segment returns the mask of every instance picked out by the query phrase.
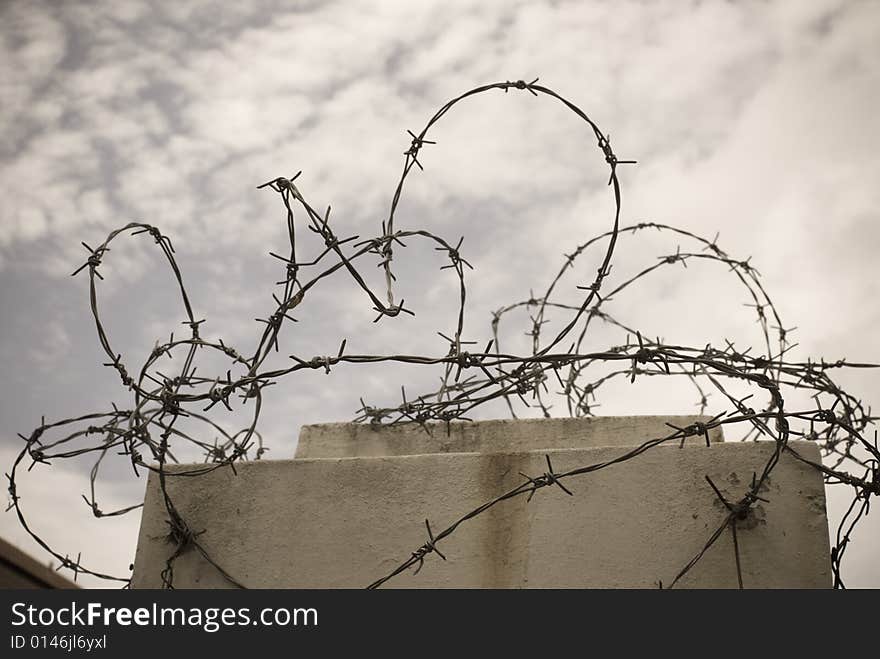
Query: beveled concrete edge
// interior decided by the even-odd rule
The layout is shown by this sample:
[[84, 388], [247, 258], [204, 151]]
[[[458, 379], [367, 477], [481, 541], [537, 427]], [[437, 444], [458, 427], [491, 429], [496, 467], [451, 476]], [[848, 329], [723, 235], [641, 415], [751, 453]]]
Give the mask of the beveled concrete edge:
[[[452, 459], [458, 456], [489, 456], [494, 455], [478, 452], [447, 452], [443, 453], [369, 456], [342, 456], [336, 457], [284, 458], [268, 460], [248, 460], [235, 462], [236, 469], [257, 467], [261, 464], [270, 464], [316, 462], [345, 462], [366, 460], [375, 461], [413, 461], [428, 457], [441, 456]], [[713, 442], [709, 448], [702, 444], [692, 444], [681, 447], [673, 442], [657, 445], [647, 450], [682, 450], [686, 451], [697, 450], [743, 450], [735, 447], [745, 447], [755, 445], [770, 446], [775, 443], [770, 440], [739, 442], [729, 441]], [[619, 448], [622, 454], [628, 453], [639, 446], [594, 446], [508, 451], [503, 454], [516, 455], [535, 454], [539, 455], [583, 451], [606, 451]], [[807, 440], [789, 440], [788, 445], [806, 459], [815, 462], [821, 462], [820, 448], [815, 442]], [[215, 465], [203, 463], [184, 463], [165, 466], [166, 476], [176, 476], [178, 472], [209, 468]], [[155, 471], [151, 468], [147, 481], [147, 488], [152, 486], [154, 479], [158, 477]], [[231, 469], [231, 465], [220, 465], [215, 469]], [[638, 459], [637, 455], [631, 459]]]
[[[635, 446], [658, 437], [663, 430], [671, 434], [676, 426], [682, 428], [698, 422], [707, 423], [713, 417], [695, 415], [633, 415], [513, 419], [507, 418], [472, 421], [434, 422], [426, 424], [433, 432], [429, 433], [419, 424], [411, 423], [377, 425], [349, 422], [336, 422], [302, 425], [294, 458], [329, 457], [376, 457], [380, 455], [413, 455], [435, 453], [454, 453], [510, 452], [562, 448]], [[722, 425], [708, 429], [708, 437], [711, 443], [724, 443]], [[575, 442], [566, 436], [575, 429], [579, 436]], [[468, 450], [456, 450], [455, 443], [470, 445]], [[688, 437], [689, 442], [703, 442], [702, 437]], [[621, 440], [621, 435], [632, 433], [633, 439]], [[525, 441], [536, 443], [534, 449], [525, 447]], [[529, 434], [529, 439], [524, 441], [523, 434]], [[559, 436], [567, 438], [560, 442]]]

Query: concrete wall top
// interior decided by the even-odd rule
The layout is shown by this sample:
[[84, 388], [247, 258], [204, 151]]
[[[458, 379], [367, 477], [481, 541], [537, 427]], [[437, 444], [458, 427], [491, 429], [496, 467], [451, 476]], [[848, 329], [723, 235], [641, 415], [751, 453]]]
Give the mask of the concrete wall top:
[[[609, 446], [635, 446], [652, 439], [667, 436], [673, 431], [666, 423], [682, 427], [698, 422], [708, 422], [709, 416], [608, 416], [602, 417], [500, 420], [449, 423], [436, 423], [427, 424], [431, 434], [416, 424], [373, 426], [369, 424], [333, 423], [302, 426], [295, 458], [375, 457], [430, 454], [437, 453], [488, 453]], [[721, 426], [708, 431], [711, 442], [723, 442]], [[705, 437], [693, 436], [685, 440], [691, 444], [705, 444]]]
[[[519, 472], [536, 476], [546, 471], [545, 451], [511, 453], [453, 453], [371, 458], [305, 459], [246, 462], [199, 477], [166, 478], [168, 495], [193, 530], [203, 531], [198, 540], [210, 557], [247, 588], [362, 588], [391, 571], [427, 540], [424, 519], [429, 519], [435, 534], [469, 511], [524, 481]], [[704, 479], [708, 474], [729, 500], [737, 500], [748, 488], [753, 471], [760, 471], [774, 450], [773, 442], [659, 445], [630, 460], [564, 481], [574, 497], [555, 487], [543, 488], [528, 502], [525, 496], [513, 498], [462, 524], [439, 545], [447, 560], [429, 554], [420, 573], [404, 572], [387, 584], [392, 587], [656, 587], [659, 579], [666, 584], [699, 552], [728, 513]], [[831, 587], [830, 553], [822, 474], [785, 452], [772, 473], [748, 520], [736, 523], [745, 588]], [[155, 474], [149, 476], [132, 584], [136, 587], [161, 587], [160, 574], [175, 546], [167, 542], [167, 514]], [[679, 585], [687, 587], [737, 587], [737, 575], [732, 536], [728, 528]], [[231, 587], [197, 551], [189, 550], [174, 563], [175, 587]], [[619, 447], [547, 450], [556, 472], [613, 460], [627, 450]], [[820, 461], [816, 443], [790, 442], [806, 459]]]

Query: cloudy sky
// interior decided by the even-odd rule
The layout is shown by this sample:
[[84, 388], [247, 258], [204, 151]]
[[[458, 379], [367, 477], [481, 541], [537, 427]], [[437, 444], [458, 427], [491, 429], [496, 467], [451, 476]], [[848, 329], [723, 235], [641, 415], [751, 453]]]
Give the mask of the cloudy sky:
[[[653, 219], [713, 238], [737, 259], [751, 256], [787, 327], [797, 326], [795, 357], [879, 361], [880, 135], [880, 4], [869, 2], [282, 2], [117, 1], [104, 3], [5, 0], [0, 5], [0, 351], [4, 374], [0, 382], [0, 459], [6, 472], [21, 440], [46, 415], [48, 421], [129, 404], [115, 372], [105, 367], [88, 307], [87, 277], [68, 277], [86, 258], [80, 240], [93, 245], [127, 221], [149, 221], [171, 237], [198, 317], [207, 319], [202, 334], [252, 351], [281, 271], [268, 252], [284, 250], [284, 216], [276, 195], [255, 185], [303, 169], [298, 185], [314, 207], [332, 205], [338, 234], [379, 235], [410, 138], [446, 100], [481, 83], [536, 78], [580, 106], [608, 133], [619, 156], [640, 164], [620, 169], [624, 225]], [[544, 289], [572, 246], [610, 228], [612, 207], [604, 162], [585, 126], [550, 100], [496, 92], [469, 101], [442, 120], [420, 158], [427, 171], [413, 173], [396, 223], [399, 228], [427, 228], [453, 241], [464, 235], [463, 254], [477, 268], [470, 279], [467, 338], [488, 339], [490, 311]], [[339, 277], [303, 306], [281, 352], [309, 357], [334, 352], [343, 337], [355, 352], [443, 354], [448, 346], [434, 332], [454, 329], [456, 283], [430, 245], [415, 243], [399, 255], [400, 293], [417, 314], [373, 325], [371, 305], [349, 280]], [[743, 294], [722, 270], [706, 265], [656, 278], [608, 310], [668, 341], [701, 346], [728, 337], [759, 346], [760, 336]], [[35, 469], [19, 486], [25, 509], [42, 537], [94, 567], [124, 576], [132, 559], [139, 518], [94, 521], [79, 495], [88, 491], [87, 462]], [[185, 318], [168, 274], [150, 240], [128, 240], [105, 258], [99, 303], [115, 347], [137, 364]], [[351, 419], [364, 391], [374, 404], [396, 403], [400, 384], [431, 386], [437, 372], [353, 367], [341, 375], [305, 374], [267, 391], [262, 428], [273, 458], [292, 456], [300, 424]], [[600, 414], [694, 412], [694, 392], [645, 385], [601, 401]], [[870, 516], [857, 534], [845, 565], [848, 584], [880, 586], [880, 564], [869, 551], [880, 534], [880, 522]], [[620, 278], [677, 246], [647, 236], [621, 241], [613, 264]], [[98, 492], [106, 509], [139, 502], [145, 485], [124, 469], [110, 469]], [[880, 389], [876, 372], [842, 374], [841, 381], [876, 408]], [[45, 558], [9, 514], [0, 516], [0, 535]], [[510, 319], [513, 346], [527, 327], [524, 316]], [[829, 499], [832, 524], [843, 510], [845, 492]], [[624, 339], [610, 333], [597, 338], [597, 349]]]

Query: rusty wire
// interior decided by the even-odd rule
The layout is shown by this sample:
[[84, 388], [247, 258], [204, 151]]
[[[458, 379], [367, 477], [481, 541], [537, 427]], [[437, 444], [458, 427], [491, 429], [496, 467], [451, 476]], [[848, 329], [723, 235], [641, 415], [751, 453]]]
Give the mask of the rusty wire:
[[[706, 414], [711, 389], [720, 394], [724, 406], [708, 421], [675, 428], [607, 461], [556, 473], [548, 455], [543, 475], [523, 475], [523, 482], [463, 515], [437, 533], [426, 519], [427, 540], [390, 572], [368, 586], [374, 589], [408, 569], [421, 570], [430, 553], [446, 559], [438, 546], [464, 523], [507, 500], [524, 495], [529, 501], [538, 491], [551, 486], [575, 497], [574, 479], [632, 459], [657, 446], [707, 436], [711, 428], [744, 423], [749, 429], [744, 439], [773, 441], [775, 448], [767, 462], [757, 466], [751, 484], [736, 501], [726, 499], [707, 475], [707, 496], [717, 497], [727, 511], [707, 540], [667, 586], [674, 587], [729, 528], [732, 535], [739, 586], [744, 587], [736, 524], [747, 518], [784, 452], [822, 472], [827, 485], [845, 485], [853, 489], [853, 502], [839, 523], [831, 556], [835, 587], [844, 588], [840, 565], [858, 522], [868, 513], [871, 495], [880, 495], [880, 449], [865, 434], [876, 419], [862, 401], [842, 389], [829, 375], [837, 368], [876, 368], [876, 364], [787, 359], [794, 345], [751, 260], [731, 257], [713, 241], [671, 226], [649, 222], [620, 227], [621, 191], [617, 168], [636, 161], [618, 159], [606, 134], [577, 106], [536, 81], [497, 82], [472, 89], [444, 104], [418, 134], [408, 131], [411, 140], [387, 216], [377, 237], [340, 236], [331, 224], [329, 207], [322, 213], [311, 206], [295, 183], [300, 174], [276, 178], [257, 187], [277, 193], [285, 208], [289, 248], [286, 255], [270, 252], [285, 268], [272, 312], [265, 318], [255, 351], [247, 357], [222, 341], [205, 341], [187, 294], [171, 240], [152, 224], [132, 223], [114, 231], [96, 248], [83, 243], [89, 257], [73, 274], [88, 272], [90, 306], [101, 346], [131, 398], [131, 407], [48, 423], [44, 420], [28, 435], [20, 435], [24, 444], [8, 475], [9, 504], [28, 533], [67, 569], [129, 584], [130, 578], [104, 574], [50, 547], [27, 522], [15, 476], [29, 458], [28, 468], [93, 453], [89, 497], [82, 496], [95, 517], [120, 516], [141, 506], [105, 511], [98, 504], [95, 487], [104, 457], [114, 452], [128, 457], [135, 476], [140, 470], [155, 471], [167, 513], [168, 541], [174, 546], [161, 577], [166, 588], [174, 587], [174, 561], [187, 551], [197, 551], [234, 586], [247, 587], [210, 556], [198, 538], [206, 529], [194, 530], [176, 507], [166, 488], [168, 478], [193, 477], [261, 457], [266, 449], [258, 431], [263, 389], [300, 371], [316, 369], [331, 374], [340, 365], [398, 363], [443, 367], [442, 385], [435, 391], [407, 398], [404, 388], [400, 404], [382, 407], [361, 402], [355, 421], [379, 425], [416, 423], [430, 433], [434, 423], [469, 420], [468, 413], [491, 401], [503, 401], [514, 418], [520, 405], [551, 417], [551, 396], [563, 396], [568, 416], [592, 416], [599, 388], [618, 378], [685, 376], [697, 388], [699, 414]], [[497, 90], [516, 90], [557, 100], [586, 124], [609, 170], [608, 182], [615, 205], [610, 229], [576, 247], [567, 257], [544, 293], [500, 308], [492, 314], [492, 339], [479, 351], [465, 350], [475, 342], [465, 340], [466, 271], [473, 268], [461, 252], [463, 239], [451, 243], [427, 230], [396, 230], [394, 223], [406, 180], [414, 167], [423, 168], [419, 152], [436, 141], [426, 139], [431, 128], [454, 106], [471, 96]], [[296, 309], [335, 273], [346, 274], [364, 294], [380, 321], [415, 312], [395, 297], [394, 253], [410, 238], [426, 240], [446, 256], [458, 283], [459, 303], [453, 335], [439, 333], [450, 345], [446, 355], [348, 354], [345, 339], [329, 354], [307, 358], [292, 354], [287, 368], [263, 369], [268, 356], [280, 350], [280, 333]], [[723, 347], [668, 345], [617, 319], [602, 308], [606, 302], [654, 272], [706, 260], [731, 272], [747, 293], [763, 335], [762, 355], [727, 344]], [[96, 281], [114, 240], [125, 235], [151, 237], [164, 256], [177, 282], [185, 314], [186, 337], [158, 341], [145, 362], [134, 371], [113, 348], [98, 311]], [[651, 229], [694, 245], [668, 254], [610, 290], [603, 289], [619, 239]], [[562, 279], [593, 246], [603, 247], [603, 256], [578, 305], [553, 300]], [[524, 308], [530, 313], [530, 355], [502, 352], [498, 328], [507, 313]], [[234, 396], [253, 408], [248, 426], [236, 432], [227, 431], [208, 414], [218, 404], [229, 410]], [[205, 351], [216, 351], [245, 372], [240, 377], [196, 375], [196, 357]], [[598, 321], [626, 331], [627, 341], [603, 350], [586, 350], [586, 339]], [[307, 260], [298, 253], [295, 212], [305, 214], [305, 227], [323, 241], [324, 248]], [[168, 471], [177, 444], [189, 444], [205, 452], [205, 463]], [[209, 444], [175, 427], [183, 417], [206, 424], [223, 439]], [[356, 265], [373, 256], [384, 274], [385, 291], [374, 292]], [[804, 459], [788, 444], [792, 437], [817, 442], [824, 456], [821, 464]], [[723, 384], [726, 380], [744, 383], [766, 394], [764, 405], [748, 405], [752, 395], [737, 399]], [[812, 409], [789, 411], [782, 392], [799, 389], [812, 395], [817, 405]], [[185, 355], [180, 372], [171, 378], [157, 370], [159, 360], [174, 353]], [[563, 328], [548, 339], [542, 331], [551, 312], [570, 314]], [[79, 428], [59, 439], [48, 441], [46, 434], [70, 426]], [[604, 364], [612, 370], [590, 379], [590, 367]]]

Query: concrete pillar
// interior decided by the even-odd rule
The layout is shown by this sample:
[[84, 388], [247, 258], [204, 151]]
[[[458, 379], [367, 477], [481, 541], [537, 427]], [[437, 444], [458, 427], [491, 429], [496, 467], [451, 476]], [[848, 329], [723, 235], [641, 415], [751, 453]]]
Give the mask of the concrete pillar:
[[[692, 417], [627, 417], [609, 418], [506, 421], [451, 424], [449, 436], [441, 423], [428, 434], [416, 426], [370, 428], [366, 425], [338, 424], [304, 427], [295, 459], [244, 463], [200, 477], [168, 478], [168, 491], [176, 505], [212, 558], [243, 585], [260, 588], [363, 587], [391, 571], [427, 540], [425, 518], [436, 533], [472, 509], [524, 481], [520, 472], [537, 477], [546, 471], [545, 454], [550, 456], [555, 472], [614, 459], [644, 441], [670, 433], [665, 420], [682, 427], [699, 419]], [[655, 447], [631, 460], [564, 481], [573, 497], [554, 486], [505, 502], [466, 522], [438, 545], [448, 560], [429, 554], [419, 574], [407, 571], [387, 583], [392, 587], [656, 587], [659, 579], [668, 584], [723, 521], [726, 511], [705, 480], [707, 474], [731, 501], [740, 498], [773, 451], [773, 443], [723, 443], [717, 430], [709, 448], [702, 437]], [[752, 588], [832, 586], [823, 480], [815, 470], [785, 454], [768, 480], [764, 498], [737, 528], [744, 587]], [[168, 527], [155, 476], [148, 483], [132, 586], [161, 587], [160, 573], [174, 548], [164, 541]], [[737, 587], [737, 576], [731, 532], [727, 531], [679, 585], [686, 587]], [[176, 587], [227, 587], [222, 575], [198, 554], [190, 551], [175, 562]], [[819, 461], [816, 444], [793, 442], [801, 456]]]

